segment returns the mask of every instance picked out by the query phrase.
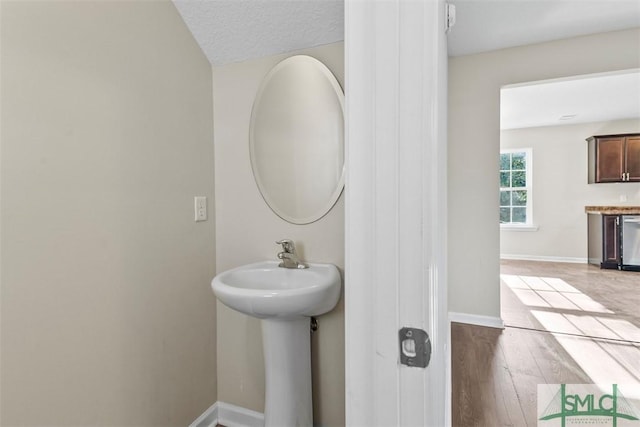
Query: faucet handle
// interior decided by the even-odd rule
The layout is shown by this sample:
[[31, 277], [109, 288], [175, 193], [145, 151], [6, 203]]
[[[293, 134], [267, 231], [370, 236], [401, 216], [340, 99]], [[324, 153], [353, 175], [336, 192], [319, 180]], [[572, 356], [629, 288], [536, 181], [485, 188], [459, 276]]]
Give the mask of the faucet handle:
[[283, 251], [289, 253], [295, 253], [295, 246], [293, 241], [289, 239], [283, 239], [279, 241], [276, 241], [276, 244], [282, 245]]

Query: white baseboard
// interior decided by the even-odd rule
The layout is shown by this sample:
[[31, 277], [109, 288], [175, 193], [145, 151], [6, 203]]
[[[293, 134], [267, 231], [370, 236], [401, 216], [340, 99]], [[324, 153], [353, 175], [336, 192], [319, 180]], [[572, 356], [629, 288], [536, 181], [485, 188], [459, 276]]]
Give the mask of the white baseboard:
[[218, 401], [211, 406], [193, 422], [191, 423], [189, 427], [216, 427], [218, 423], [219, 413], [218, 406]]
[[192, 427], [216, 427], [218, 423], [228, 427], [264, 427], [264, 414], [228, 403], [218, 401], [208, 409], [189, 426]]
[[528, 255], [506, 254], [500, 254], [500, 259], [515, 260], [536, 261], [557, 262], [572, 263], [576, 263], [587, 264], [587, 258], [573, 257], [564, 257], [546, 256]]
[[498, 317], [479, 315], [464, 313], [453, 312], [449, 312], [449, 318], [450, 322], [454, 322], [461, 323], [470, 324], [478, 326], [491, 327], [493, 328], [504, 329], [504, 323], [502, 319]]

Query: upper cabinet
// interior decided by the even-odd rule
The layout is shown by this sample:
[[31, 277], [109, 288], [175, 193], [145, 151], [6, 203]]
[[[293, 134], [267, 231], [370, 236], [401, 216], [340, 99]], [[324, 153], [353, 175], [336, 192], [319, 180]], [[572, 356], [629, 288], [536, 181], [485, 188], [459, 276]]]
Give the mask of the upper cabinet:
[[609, 135], [593, 136], [587, 139], [589, 145], [588, 150], [589, 166], [588, 177], [589, 183], [624, 182], [640, 182], [640, 134], [622, 134], [618, 135]]

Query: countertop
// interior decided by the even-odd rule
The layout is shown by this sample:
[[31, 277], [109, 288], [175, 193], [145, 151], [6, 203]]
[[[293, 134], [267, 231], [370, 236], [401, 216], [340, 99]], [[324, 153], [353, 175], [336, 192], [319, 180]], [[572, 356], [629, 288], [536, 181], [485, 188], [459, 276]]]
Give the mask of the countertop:
[[640, 206], [585, 206], [585, 212], [589, 214], [595, 214], [618, 215], [640, 215]]

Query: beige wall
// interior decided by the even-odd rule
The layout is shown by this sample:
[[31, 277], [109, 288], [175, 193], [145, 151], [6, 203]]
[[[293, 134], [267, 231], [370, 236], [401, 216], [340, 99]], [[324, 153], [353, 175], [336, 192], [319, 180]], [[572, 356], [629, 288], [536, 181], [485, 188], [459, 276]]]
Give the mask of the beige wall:
[[499, 255], [500, 251], [498, 209], [498, 160], [500, 134], [499, 125], [499, 92], [502, 85], [554, 78], [640, 67], [640, 28], [569, 39], [472, 55], [450, 58], [449, 64], [448, 213], [449, 305], [450, 311], [496, 317], [500, 315], [499, 292]]
[[[500, 254], [530, 257], [545, 257], [566, 258], [587, 261], [587, 217], [584, 211], [585, 205], [640, 205], [640, 183], [621, 183], [587, 184], [587, 144], [585, 140], [588, 136], [618, 133], [640, 132], [640, 119], [593, 123], [508, 130], [501, 131], [501, 148], [532, 148], [533, 171], [533, 220], [539, 231], [531, 232], [500, 230]], [[620, 196], [626, 196], [627, 202], [620, 202]]]
[[4, 426], [187, 426], [216, 399], [215, 302], [209, 284], [214, 272], [214, 219], [200, 223], [193, 222], [193, 196], [208, 195], [213, 214], [213, 148], [211, 68], [170, 1], [136, 2], [1, 1], [1, 125], [1, 250], [2, 409], [0, 423]]
[[[289, 54], [213, 68], [216, 171], [217, 270], [221, 271], [244, 264], [266, 259], [275, 259], [279, 248], [274, 242], [283, 238], [292, 238], [306, 261], [332, 263], [344, 269], [344, 206], [342, 197], [327, 216], [315, 223], [307, 225], [292, 225], [277, 217], [264, 202], [255, 184], [250, 164], [248, 136], [252, 103], [262, 79], [272, 67]], [[231, 310], [219, 303], [218, 308], [218, 400], [262, 412], [264, 408], [264, 373], [260, 321]], [[344, 424], [344, 308], [341, 300], [333, 312], [319, 318], [319, 329], [312, 338], [314, 413], [315, 422], [324, 425], [338, 426]], [[338, 43], [299, 52], [316, 57], [330, 68], [340, 83], [344, 82], [343, 43]]]

